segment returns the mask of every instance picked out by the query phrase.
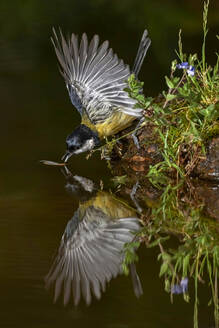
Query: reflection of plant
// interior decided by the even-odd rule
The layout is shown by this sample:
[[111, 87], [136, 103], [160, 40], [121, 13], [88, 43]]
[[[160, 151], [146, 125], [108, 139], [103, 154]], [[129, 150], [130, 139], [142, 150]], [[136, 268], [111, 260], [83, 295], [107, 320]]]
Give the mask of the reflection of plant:
[[127, 275], [129, 274], [129, 266], [130, 264], [135, 262], [138, 261], [138, 256], [136, 253], [136, 249], [140, 246], [140, 242], [135, 240], [137, 239], [135, 238], [134, 237], [134, 241], [130, 243], [126, 243], [124, 249], [124, 255], [125, 253], [124, 259], [122, 265], [123, 272]]
[[[219, 308], [217, 286], [219, 267], [219, 238], [217, 228], [217, 224], [205, 218], [203, 214], [203, 206], [192, 197], [190, 184], [186, 186], [181, 184], [176, 187], [169, 185], [164, 190], [157, 207], [152, 208], [150, 214], [143, 217], [144, 227], [138, 236], [140, 240], [144, 241], [148, 248], [155, 247], [159, 247], [160, 251], [158, 258], [161, 262], [160, 273], [160, 277], [164, 277], [164, 283], [165, 289], [171, 296], [173, 300], [173, 294], [182, 293], [185, 301], [189, 302], [189, 295], [187, 290], [188, 284], [187, 277], [190, 283], [193, 278], [194, 280], [195, 290], [194, 327], [198, 327], [198, 282], [204, 283], [204, 275], [207, 274], [212, 296], [209, 304], [213, 303], [215, 311], [215, 317], [216, 327], [218, 327], [218, 318]], [[166, 242], [171, 235], [177, 236], [181, 243], [174, 249], [169, 249]], [[128, 250], [126, 260], [129, 264], [132, 257], [131, 247], [135, 248], [139, 245], [135, 242], [125, 249]]]
[[[215, 320], [218, 321], [218, 305], [217, 282], [219, 266], [219, 240], [217, 231], [215, 226], [209, 223], [202, 215], [202, 205], [192, 204], [191, 199], [183, 198], [183, 201], [179, 199], [180, 191], [176, 188], [172, 189], [168, 186], [161, 198], [161, 206], [156, 209], [152, 209], [152, 229], [148, 230], [145, 226], [145, 231], [147, 238], [147, 242], [150, 248], [152, 240], [158, 241], [160, 234], [167, 233], [178, 234], [181, 238], [181, 243], [177, 249], [165, 251], [160, 240], [159, 245], [161, 251], [159, 258], [162, 262], [160, 272], [160, 276], [165, 276], [165, 289], [170, 292], [172, 286], [179, 285], [181, 278], [189, 277], [193, 277], [195, 282], [195, 321], [197, 324], [198, 286], [198, 281], [203, 282], [204, 271], [207, 271], [212, 292], [212, 298], [215, 310]], [[187, 302], [189, 299], [187, 293], [184, 293], [184, 298]], [[153, 231], [160, 231], [157, 236], [153, 234]]]

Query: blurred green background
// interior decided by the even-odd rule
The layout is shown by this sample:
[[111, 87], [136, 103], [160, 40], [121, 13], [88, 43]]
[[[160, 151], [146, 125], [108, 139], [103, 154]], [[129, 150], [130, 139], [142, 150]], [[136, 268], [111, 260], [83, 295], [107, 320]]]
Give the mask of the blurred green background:
[[[61, 76], [58, 71], [58, 65], [50, 39], [53, 26], [62, 28], [65, 33], [73, 33], [81, 34], [86, 31], [91, 39], [94, 33], [100, 34], [101, 41], [108, 39], [112, 48], [127, 63], [132, 65], [140, 38], [144, 28], [148, 29], [152, 44], [140, 74], [140, 79], [145, 82], [145, 94], [150, 95], [157, 95], [164, 87], [164, 75], [168, 74], [171, 60], [176, 59], [175, 50], [177, 46], [179, 29], [182, 29], [183, 45], [185, 52], [196, 52], [200, 54], [202, 42], [202, 17], [203, 1], [197, 0], [185, 0], [181, 1], [169, 0], [92, 0], [88, 1], [64, 0], [45, 1], [39, 0], [15, 0], [11, 1], [1, 0], [0, 5], [0, 77], [1, 99], [1, 146], [3, 158], [14, 160], [12, 153], [19, 150], [19, 154], [27, 154], [31, 148], [35, 148], [36, 155], [38, 147], [48, 155], [63, 152], [65, 145], [65, 137], [79, 121], [79, 116], [74, 111], [71, 105]], [[213, 64], [215, 60], [215, 53], [218, 49], [218, 43], [216, 39], [219, 23], [219, 1], [213, 0], [210, 2], [209, 17], [209, 26], [210, 30], [207, 43], [207, 56], [208, 62]]]

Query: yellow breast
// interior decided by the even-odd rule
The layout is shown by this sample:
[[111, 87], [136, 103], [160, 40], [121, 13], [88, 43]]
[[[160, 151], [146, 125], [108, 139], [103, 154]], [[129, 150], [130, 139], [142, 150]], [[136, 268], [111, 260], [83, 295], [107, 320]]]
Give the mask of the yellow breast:
[[82, 116], [82, 121], [81, 123], [89, 127], [92, 131], [96, 131], [97, 132], [100, 139], [102, 139], [105, 137], [113, 135], [123, 130], [131, 125], [131, 124], [135, 119], [135, 117], [125, 114], [119, 111], [117, 111], [112, 114], [113, 115], [104, 121], [104, 122], [93, 125], [91, 122], [85, 112]]
[[95, 197], [81, 204], [80, 205], [80, 212], [83, 214], [86, 209], [91, 206], [101, 210], [103, 212], [109, 217], [113, 220], [114, 219], [122, 218], [127, 217], [136, 217], [136, 211], [118, 198], [107, 192], [103, 191], [98, 191]]
[[112, 116], [102, 123], [95, 125], [97, 131], [100, 138], [103, 138], [108, 136], [113, 135], [121, 131], [131, 125], [131, 124], [135, 119], [135, 117], [125, 114], [121, 112], [115, 112]]

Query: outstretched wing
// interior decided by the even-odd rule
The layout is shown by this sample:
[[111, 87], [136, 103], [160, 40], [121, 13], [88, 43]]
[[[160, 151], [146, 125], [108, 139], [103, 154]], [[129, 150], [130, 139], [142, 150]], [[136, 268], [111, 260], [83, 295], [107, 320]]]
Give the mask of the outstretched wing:
[[[86, 210], [83, 221], [79, 221], [79, 212], [77, 211], [69, 222], [62, 238], [58, 253], [46, 278], [46, 288], [54, 287], [54, 301], [57, 301], [60, 295], [64, 295], [64, 304], [69, 303], [72, 294], [75, 305], [79, 303], [81, 295], [87, 304], [91, 304], [92, 294], [99, 300], [102, 294], [105, 290], [107, 282], [122, 272], [122, 264], [124, 257], [124, 244], [133, 241], [133, 232], [137, 232], [141, 227], [137, 218], [124, 218], [112, 221], [99, 210], [95, 210], [92, 206]], [[140, 296], [142, 292], [141, 287], [137, 273], [134, 272], [134, 287], [137, 291], [135, 295]]]
[[52, 40], [61, 68], [61, 72], [65, 80], [66, 84], [72, 103], [77, 109], [82, 116], [83, 109], [93, 124], [101, 123], [111, 116], [114, 111], [118, 110], [131, 116], [140, 117], [142, 112], [141, 108], [134, 108], [136, 101], [130, 98], [124, 90], [127, 86], [127, 80], [131, 73], [129, 66], [124, 64], [123, 60], [118, 59], [117, 55], [113, 53], [112, 49], [108, 48], [109, 44], [107, 40], [99, 46], [99, 36], [95, 34], [89, 45], [87, 36], [84, 32], [79, 46], [77, 35], [73, 34], [66, 41], [61, 31], [59, 38], [53, 28], [54, 36]]

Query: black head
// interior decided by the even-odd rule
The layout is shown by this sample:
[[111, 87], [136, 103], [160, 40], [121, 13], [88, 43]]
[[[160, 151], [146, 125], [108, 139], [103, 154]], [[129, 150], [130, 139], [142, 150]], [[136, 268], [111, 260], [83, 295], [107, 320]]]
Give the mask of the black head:
[[85, 125], [81, 124], [66, 138], [67, 150], [65, 154], [62, 158], [63, 159], [65, 163], [73, 154], [77, 154], [88, 151], [92, 149], [100, 143], [97, 133], [93, 131]]

